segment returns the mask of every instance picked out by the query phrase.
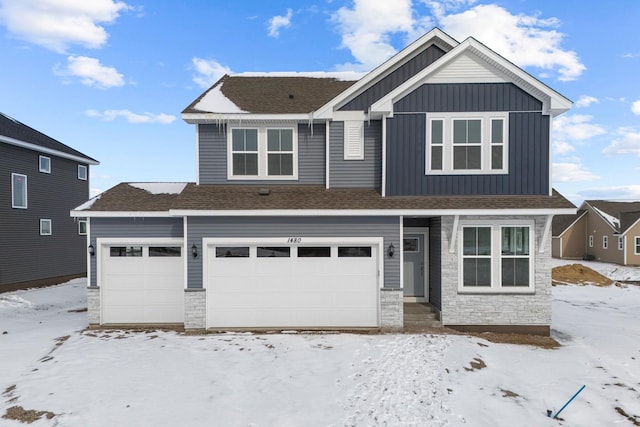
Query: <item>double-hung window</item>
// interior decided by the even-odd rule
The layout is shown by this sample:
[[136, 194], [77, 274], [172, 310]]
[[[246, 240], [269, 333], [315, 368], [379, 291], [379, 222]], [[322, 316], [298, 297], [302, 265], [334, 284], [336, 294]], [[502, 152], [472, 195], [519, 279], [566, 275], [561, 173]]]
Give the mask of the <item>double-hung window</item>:
[[533, 261], [532, 257], [533, 223], [518, 223], [502, 225], [485, 223], [477, 224], [462, 224], [460, 240], [460, 257], [461, 261], [459, 291], [464, 292], [527, 292], [533, 290]]
[[12, 208], [27, 209], [27, 176], [20, 174], [12, 173], [11, 176], [12, 205]]
[[295, 127], [276, 127], [258, 126], [254, 127], [232, 128], [228, 135], [228, 179], [297, 179], [297, 133]]
[[500, 174], [507, 173], [507, 142], [508, 113], [481, 113], [434, 113], [428, 115], [426, 158], [425, 170], [427, 174]]

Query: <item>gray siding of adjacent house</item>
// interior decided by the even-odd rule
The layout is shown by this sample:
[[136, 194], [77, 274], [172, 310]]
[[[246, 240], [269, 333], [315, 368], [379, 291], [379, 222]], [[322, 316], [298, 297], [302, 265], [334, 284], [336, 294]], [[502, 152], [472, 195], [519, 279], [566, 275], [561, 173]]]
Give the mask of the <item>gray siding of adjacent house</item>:
[[[400, 228], [399, 218], [395, 217], [219, 217], [189, 217], [187, 221], [188, 227], [188, 236], [187, 243], [189, 247], [195, 243], [202, 253], [202, 238], [226, 237], [233, 238], [287, 237], [291, 236], [302, 237], [384, 237], [383, 253], [391, 242], [396, 248], [400, 247], [400, 240], [399, 236]], [[385, 254], [381, 254], [384, 258], [384, 288], [399, 288], [400, 265], [398, 256], [390, 258]], [[188, 288], [202, 288], [202, 257], [188, 257]]]
[[340, 108], [340, 110], [354, 110], [367, 111], [372, 104], [422, 70], [443, 56], [445, 52], [436, 46], [432, 45], [418, 54], [413, 58], [388, 75]]
[[[37, 282], [42, 285], [50, 279], [82, 274], [86, 272], [86, 237], [79, 235], [77, 221], [69, 216], [70, 210], [86, 201], [89, 195], [88, 181], [78, 180], [77, 175], [78, 162], [3, 143], [0, 143], [0, 241], [0, 289], [24, 282]], [[11, 178], [12, 173], [27, 175], [27, 209], [12, 209]], [[47, 174], [39, 172], [39, 157], [42, 153], [51, 159], [51, 173]], [[52, 219], [52, 235], [40, 236], [40, 219]]]
[[[90, 224], [91, 244], [98, 249], [96, 238], [131, 238], [133, 242], [138, 238], [182, 238], [184, 233], [183, 218], [172, 218], [140, 217], [138, 218], [90, 218]], [[96, 256], [91, 257], [91, 271], [90, 286], [97, 286], [97, 261], [101, 254], [96, 252]]]
[[[549, 194], [549, 117], [541, 114], [542, 103], [511, 83], [480, 83], [476, 84], [425, 84], [396, 103], [394, 107], [395, 116], [387, 121], [387, 170], [386, 195], [506, 195], [521, 194], [534, 195]], [[429, 112], [469, 112], [474, 111], [509, 111], [509, 135], [508, 174], [448, 175], [425, 175], [426, 124]]]
[[329, 169], [330, 173], [329, 184], [330, 188], [381, 188], [381, 155], [382, 151], [381, 134], [381, 121], [364, 122], [364, 138], [365, 154], [363, 160], [344, 160], [344, 122], [330, 122], [330, 156]]
[[227, 134], [225, 125], [201, 124], [198, 126], [199, 138], [198, 156], [199, 166], [199, 184], [261, 184], [265, 182], [283, 184], [289, 183], [310, 184], [324, 184], [325, 178], [325, 124], [314, 124], [312, 129], [306, 124], [298, 124], [298, 180], [227, 180]]

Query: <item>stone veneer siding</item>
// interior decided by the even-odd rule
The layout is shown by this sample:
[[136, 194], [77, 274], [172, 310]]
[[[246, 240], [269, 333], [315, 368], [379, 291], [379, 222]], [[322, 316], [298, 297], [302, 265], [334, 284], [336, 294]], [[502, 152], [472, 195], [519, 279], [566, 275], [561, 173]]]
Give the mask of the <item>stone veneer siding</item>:
[[403, 289], [380, 289], [380, 327], [384, 329], [402, 329], [404, 324], [403, 303]]
[[493, 220], [503, 222], [511, 220], [535, 220], [533, 255], [535, 265], [534, 276], [534, 294], [463, 294], [458, 292], [458, 272], [460, 245], [457, 240], [454, 253], [449, 252], [449, 244], [454, 220], [453, 216], [444, 216], [442, 220], [442, 307], [441, 318], [443, 325], [466, 325], [547, 326], [551, 324], [551, 234], [544, 243], [544, 253], [539, 253], [539, 244], [544, 232], [546, 216], [460, 216], [459, 220]]
[[185, 330], [206, 329], [206, 289], [186, 289], [184, 301], [185, 305], [184, 314], [184, 326]]
[[96, 325], [100, 325], [100, 288], [96, 287], [87, 287], [87, 319], [90, 326]]

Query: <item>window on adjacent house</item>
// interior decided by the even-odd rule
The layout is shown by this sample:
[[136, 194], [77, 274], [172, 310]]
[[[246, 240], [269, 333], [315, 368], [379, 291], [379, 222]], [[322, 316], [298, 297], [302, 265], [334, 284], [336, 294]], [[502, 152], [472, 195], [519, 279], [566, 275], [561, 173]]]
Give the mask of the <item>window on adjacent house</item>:
[[517, 292], [533, 288], [532, 225], [504, 225], [492, 224], [490, 225], [463, 225], [461, 232], [460, 249], [461, 267], [459, 291], [488, 291]]
[[51, 235], [52, 233], [52, 223], [51, 219], [40, 219], [40, 235]]
[[640, 255], [640, 236], [635, 236], [635, 245], [634, 243], [635, 249], [635, 255]]
[[87, 180], [87, 166], [83, 165], [78, 165], [78, 179], [83, 180]]
[[87, 233], [87, 221], [85, 220], [79, 220], [78, 223], [78, 234], [81, 235], [86, 235]]
[[12, 173], [11, 176], [12, 204], [12, 208], [27, 209], [27, 176], [20, 174]]
[[508, 115], [504, 113], [435, 113], [429, 120], [429, 124], [427, 128], [426, 167], [427, 173], [438, 174], [452, 174], [507, 173], [507, 122]]
[[623, 250], [624, 245], [623, 236], [618, 236], [617, 243], [618, 241], [618, 250]]
[[344, 160], [364, 160], [364, 122], [357, 120], [349, 120], [344, 122]]
[[270, 128], [264, 126], [251, 128], [234, 128], [229, 132], [228, 149], [228, 179], [289, 179], [297, 177], [297, 133], [294, 127], [286, 127]]
[[594, 242], [594, 238], [593, 235], [589, 235], [588, 238], [588, 243], [589, 247], [593, 247]]
[[608, 236], [603, 236], [602, 243], [603, 250], [604, 249], [608, 249]]
[[39, 171], [45, 173], [50, 173], [51, 171], [51, 160], [49, 157], [43, 156], [39, 156]]

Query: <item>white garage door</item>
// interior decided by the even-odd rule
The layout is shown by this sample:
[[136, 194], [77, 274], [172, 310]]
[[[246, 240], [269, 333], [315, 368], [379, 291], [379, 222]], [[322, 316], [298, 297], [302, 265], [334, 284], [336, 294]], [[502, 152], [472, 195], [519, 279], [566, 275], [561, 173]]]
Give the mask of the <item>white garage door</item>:
[[184, 323], [183, 249], [181, 243], [127, 244], [103, 244], [101, 252], [101, 304], [102, 308], [101, 323], [106, 324]]
[[378, 325], [378, 266], [376, 245], [333, 244], [285, 245], [272, 243], [261, 245], [226, 244], [209, 244], [207, 252], [206, 284], [208, 305], [207, 318], [208, 327], [374, 327]]

